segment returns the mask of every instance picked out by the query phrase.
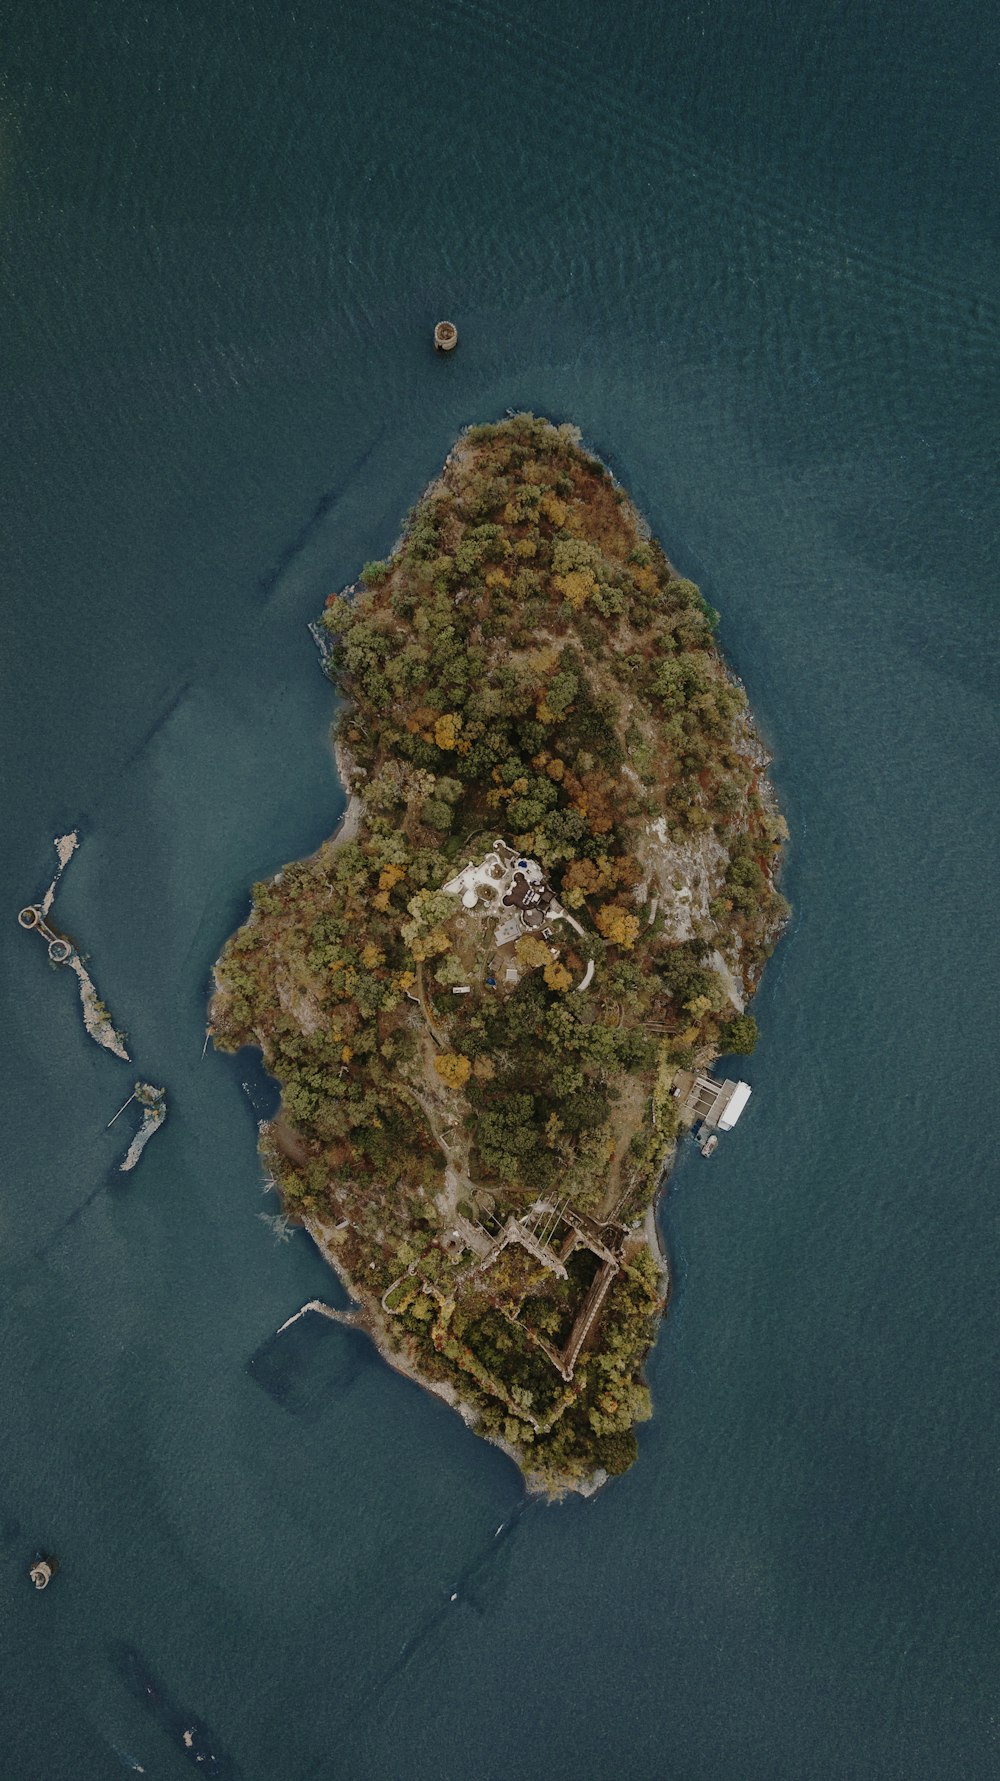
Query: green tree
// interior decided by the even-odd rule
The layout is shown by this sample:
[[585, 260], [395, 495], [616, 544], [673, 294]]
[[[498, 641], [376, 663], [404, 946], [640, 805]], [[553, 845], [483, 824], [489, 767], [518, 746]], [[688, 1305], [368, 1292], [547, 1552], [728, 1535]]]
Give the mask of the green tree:
[[746, 1014], [741, 1014], [724, 1023], [720, 1030], [720, 1047], [723, 1053], [749, 1055], [754, 1051], [758, 1037], [758, 1027], [755, 1018]]

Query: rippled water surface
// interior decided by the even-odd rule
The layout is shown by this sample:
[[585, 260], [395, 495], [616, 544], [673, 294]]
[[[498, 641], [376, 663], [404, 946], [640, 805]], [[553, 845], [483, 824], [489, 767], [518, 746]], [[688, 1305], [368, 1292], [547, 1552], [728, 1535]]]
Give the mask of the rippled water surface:
[[[122, 3], [3, 7], [0, 144], [3, 923], [6, 1058], [3, 1101], [0, 1773], [14, 1781], [188, 1775], [184, 1727], [239, 1781], [396, 1777], [457, 1781], [984, 1779], [1000, 1769], [996, 1732], [997, 982], [996, 19], [982, 3], [565, 4]], [[278, 1245], [266, 1223], [254, 1138], [270, 1090], [249, 1062], [202, 1055], [207, 974], [255, 879], [319, 843], [342, 807], [326, 741], [332, 705], [305, 626], [327, 592], [385, 550], [460, 427], [519, 406], [577, 421], [723, 615], [722, 642], [750, 689], [794, 835], [786, 881], [796, 920], [765, 978], [750, 1111], [710, 1164], [685, 1156], [662, 1214], [679, 1290], [650, 1366], [656, 1409], [632, 1473], [589, 1504], [525, 1505], [514, 1468], [337, 1327], [305, 1318], [276, 1343], [274, 1330], [304, 1299], [337, 1291], [303, 1235]], [[115, 1177], [128, 1133], [104, 1127], [135, 1075], [84, 1037], [72, 981], [12, 919], [50, 878], [52, 837], [75, 825], [83, 838], [56, 903], [149, 1080], [166, 1083], [171, 1113], [132, 1178]], [[35, 1597], [23, 1569], [39, 1543], [63, 1559], [52, 1590]], [[453, 359], [434, 359], [429, 329], [445, 313], [461, 330]]]

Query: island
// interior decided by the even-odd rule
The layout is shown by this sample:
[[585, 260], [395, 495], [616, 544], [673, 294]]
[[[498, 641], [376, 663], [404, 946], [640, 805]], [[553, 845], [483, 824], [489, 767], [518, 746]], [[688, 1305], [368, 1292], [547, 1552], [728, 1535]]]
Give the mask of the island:
[[60, 880], [79, 844], [77, 830], [55, 839], [58, 868], [41, 903], [26, 906], [18, 912], [18, 923], [24, 930], [36, 932], [45, 943], [50, 962], [55, 966], [68, 965], [77, 977], [85, 1030], [94, 1041], [124, 1061], [130, 1061], [123, 1034], [116, 1029], [109, 1011], [101, 999], [79, 951], [68, 937], [51, 926], [48, 920]]
[[327, 671], [342, 695], [334, 742], [349, 804], [338, 833], [313, 856], [254, 886], [252, 910], [217, 962], [210, 1023], [217, 1047], [258, 1046], [283, 1098], [260, 1143], [288, 1219], [305, 1225], [358, 1307], [339, 1316], [364, 1328], [390, 1363], [439, 1395], [514, 1458], [535, 1491], [589, 1491], [630, 1467], [651, 1401], [642, 1370], [670, 1290], [653, 1210], [683, 1124], [702, 1118], [711, 1149], [745, 1104], [748, 1086], [710, 1077], [714, 1059], [753, 1050], [757, 1026], [746, 1008], [789, 912], [775, 883], [786, 833], [742, 685], [725, 667], [714, 637], [718, 617], [693, 583], [678, 574], [621, 486], [570, 427], [523, 414], [465, 431], [407, 522], [390, 559], [366, 564], [358, 584], [328, 598], [319, 627]]
[[139, 1127], [133, 1138], [119, 1167], [120, 1172], [131, 1172], [136, 1166], [149, 1140], [162, 1125], [166, 1117], [166, 1098], [165, 1089], [141, 1081], [135, 1083], [132, 1099], [136, 1100], [142, 1110], [142, 1119]]

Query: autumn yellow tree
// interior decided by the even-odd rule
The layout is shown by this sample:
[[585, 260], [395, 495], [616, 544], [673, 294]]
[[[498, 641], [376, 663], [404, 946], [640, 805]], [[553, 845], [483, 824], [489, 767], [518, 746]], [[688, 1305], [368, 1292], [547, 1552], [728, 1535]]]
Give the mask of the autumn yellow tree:
[[516, 942], [515, 953], [520, 963], [528, 968], [533, 968], [546, 965], [550, 962], [550, 954], [548, 946], [541, 940], [531, 935], [524, 935]]
[[555, 574], [552, 578], [552, 583], [555, 589], [560, 592], [574, 609], [579, 609], [595, 591], [597, 583], [593, 571], [588, 568], [570, 570], [564, 574]]
[[570, 988], [572, 981], [571, 973], [559, 962], [551, 960], [545, 967], [543, 974], [544, 980], [548, 987], [554, 991], [564, 992]]
[[410, 941], [410, 949], [415, 960], [419, 962], [432, 958], [448, 950], [452, 942], [442, 927], [436, 927], [426, 934], [419, 934]]
[[562, 900], [570, 907], [579, 908], [587, 895], [610, 891], [615, 887], [615, 877], [611, 862], [606, 855], [601, 855], [596, 862], [586, 859], [571, 861], [563, 875]]
[[444, 750], [456, 750], [463, 718], [459, 715], [450, 712], [438, 717], [434, 725], [434, 740], [437, 746]]
[[629, 949], [633, 947], [639, 932], [639, 921], [619, 905], [613, 904], [604, 904], [596, 914], [596, 924], [601, 934], [611, 943]]
[[439, 1076], [450, 1087], [463, 1088], [469, 1078], [472, 1066], [468, 1057], [460, 1053], [442, 1052], [435, 1055], [434, 1066]]

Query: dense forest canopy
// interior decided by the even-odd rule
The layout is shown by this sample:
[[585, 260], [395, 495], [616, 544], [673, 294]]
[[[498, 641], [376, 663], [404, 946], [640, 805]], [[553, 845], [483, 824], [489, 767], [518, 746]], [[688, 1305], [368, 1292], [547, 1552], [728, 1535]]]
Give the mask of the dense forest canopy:
[[[785, 827], [772, 798], [741, 688], [726, 671], [713, 638], [717, 615], [670, 563], [608, 471], [581, 448], [576, 431], [524, 415], [464, 433], [387, 561], [366, 564], [359, 586], [329, 598], [323, 616], [328, 670], [344, 697], [337, 736], [358, 819], [352, 830], [254, 890], [253, 912], [220, 959], [213, 1019], [217, 1044], [259, 1046], [283, 1090], [283, 1111], [264, 1144], [289, 1214], [307, 1219], [362, 1300], [378, 1338], [427, 1380], [454, 1387], [485, 1433], [505, 1441], [530, 1473], [554, 1487], [625, 1469], [635, 1452], [633, 1424], [649, 1411], [641, 1370], [660, 1306], [660, 1275], [643, 1223], [675, 1135], [674, 1073], [754, 1045], [756, 1026], [744, 1009], [787, 912], [773, 881]], [[468, 869], [473, 906], [452, 887]], [[490, 905], [490, 870], [507, 897]]]

